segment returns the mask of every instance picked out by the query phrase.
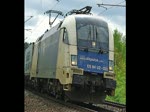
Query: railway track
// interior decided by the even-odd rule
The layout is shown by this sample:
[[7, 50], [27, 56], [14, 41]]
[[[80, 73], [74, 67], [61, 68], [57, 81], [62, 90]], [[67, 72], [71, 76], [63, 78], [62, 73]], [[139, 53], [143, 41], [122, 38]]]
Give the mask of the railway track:
[[[55, 102], [65, 106], [73, 109], [78, 111], [85, 112], [126, 112], [124, 108], [126, 107], [122, 105], [122, 106], [116, 103], [112, 102], [110, 102], [106, 101], [104, 104], [100, 105], [92, 105], [84, 103], [74, 102], [70, 101], [72, 102], [64, 102], [63, 100], [57, 99], [55, 97], [47, 95], [47, 94], [37, 92], [37, 91], [32, 90], [28, 88], [28, 90], [26, 87], [26, 90], [32, 92], [32, 93], [37, 95], [45, 99], [48, 99]], [[124, 109], [121, 109], [122, 108]]]
[[113, 112], [126, 112], [126, 105], [124, 104], [122, 104], [114, 102], [109, 101], [105, 101], [102, 105], [101, 103], [101, 107], [106, 108], [109, 110], [111, 110]]

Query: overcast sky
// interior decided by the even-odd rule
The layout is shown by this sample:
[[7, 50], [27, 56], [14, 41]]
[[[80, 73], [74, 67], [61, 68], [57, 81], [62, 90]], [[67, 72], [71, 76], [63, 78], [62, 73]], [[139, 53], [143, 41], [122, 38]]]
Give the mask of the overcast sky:
[[[48, 29], [50, 29], [49, 23], [49, 19], [48, 15], [45, 15], [44, 12], [48, 10], [56, 10], [61, 11], [65, 14], [73, 9], [80, 9], [86, 6], [92, 6], [91, 13], [93, 13], [93, 15], [100, 16], [100, 17], [108, 22], [112, 28], [112, 29], [116, 29], [124, 35], [126, 35], [126, 7], [122, 7], [106, 6], [107, 10], [106, 9], [102, 7], [98, 7], [97, 3], [98, 4], [113, 4], [126, 5], [126, 1], [124, 0], [25, 0], [24, 2], [25, 4], [24, 21], [26, 21], [24, 24], [25, 30], [24, 37], [26, 42], [34, 42], [40, 36]], [[63, 19], [63, 17], [59, 16], [59, 18], [55, 21], [54, 25], [56, 25], [59, 21]], [[57, 15], [55, 14], [51, 15], [53, 16]], [[31, 19], [30, 16], [33, 16]], [[32, 30], [29, 30], [30, 29]]]

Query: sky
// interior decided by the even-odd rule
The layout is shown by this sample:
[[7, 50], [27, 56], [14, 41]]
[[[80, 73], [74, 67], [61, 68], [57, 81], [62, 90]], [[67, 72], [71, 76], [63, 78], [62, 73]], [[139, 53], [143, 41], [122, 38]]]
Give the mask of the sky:
[[[49, 10], [56, 10], [60, 11], [64, 14], [74, 9], [80, 9], [86, 6], [90, 6], [92, 7], [91, 12], [94, 16], [98, 16], [108, 22], [112, 29], [112, 30], [116, 29], [124, 35], [126, 35], [126, 5], [126, 1], [124, 0], [25, 0], [24, 3], [25, 7], [24, 12], [24, 41], [27, 42], [35, 42], [37, 38], [43, 34], [47, 29], [50, 29], [49, 22], [49, 18], [48, 14], [45, 14], [43, 13]], [[103, 4], [124, 5], [125, 7], [109, 6], [103, 6], [106, 8], [100, 7], [99, 8], [97, 4]], [[60, 22], [63, 18], [62, 16], [59, 16], [56, 20], [52, 26], [53, 26]], [[52, 19], [50, 20], [53, 20], [56, 15], [57, 14], [52, 14]], [[106, 9], [107, 7], [107, 11]]]

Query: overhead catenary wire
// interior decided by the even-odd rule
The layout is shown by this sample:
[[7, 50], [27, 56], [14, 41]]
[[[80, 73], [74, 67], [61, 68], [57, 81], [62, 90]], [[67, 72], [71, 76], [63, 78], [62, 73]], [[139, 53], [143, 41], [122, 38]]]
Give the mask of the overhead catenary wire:
[[[46, 18], [48, 16], [44, 16], [44, 18], [42, 18], [42, 19], [37, 26], [38, 27], [35, 27], [32, 31], [32, 32], [28, 37], [30, 36], [31, 37], [35, 31], [39, 28], [39, 25], [40, 27], [42, 23]], [[59, 0], [55, 0], [58, 2], [54, 5], [53, 6], [50, 10], [51, 10], [57, 6], [55, 5], [59, 5], [57, 4], [61, 1]], [[41, 0], [42, 7], [42, 11], [43, 9], [43, 2]], [[40, 15], [41, 14], [41, 10], [40, 12], [38, 12], [37, 17], [39, 13]], [[28, 39], [27, 37], [25, 40]], [[42, 14], [43, 16], [43, 11]], [[37, 35], [37, 34], [36, 33], [36, 35]]]
[[[110, 6], [112, 7], [108, 6], [110, 7], [105, 10], [101, 11], [98, 15], [102, 15], [108, 10], [113, 8], [118, 7], [119, 4], [126, 2], [127, 1], [123, 1], [118, 3], [113, 3], [117, 5], [115, 6]], [[113, 16], [112, 14], [110, 15], [109, 16], [109, 22]], [[119, 7], [120, 7], [120, 6], [119, 5]], [[122, 7], [121, 6], [121, 8], [122, 8]], [[123, 8], [124, 8], [124, 7], [123, 6]]]
[[116, 7], [120, 4], [125, 2], [126, 1], [121, 1], [123, 2], [117, 3], [114, 7], [114, 5], [106, 9], [97, 15], [100, 15], [107, 11], [108, 10], [112, 8]]
[[[46, 18], [48, 16], [44, 16], [44, 17], [39, 24], [40, 25], [36, 25], [38, 26], [34, 29], [32, 30], [34, 31], [39, 27]], [[51, 10], [60, 2], [58, 2], [49, 10]]]
[[97, 4], [99, 7], [104, 5], [107, 6], [114, 6], [123, 7], [127, 7], [125, 5], [121, 5], [109, 4], [105, 4], [101, 3], [103, 4]]
[[33, 16], [29, 16], [31, 17], [27, 19], [24, 23], [25, 23], [30, 20]]

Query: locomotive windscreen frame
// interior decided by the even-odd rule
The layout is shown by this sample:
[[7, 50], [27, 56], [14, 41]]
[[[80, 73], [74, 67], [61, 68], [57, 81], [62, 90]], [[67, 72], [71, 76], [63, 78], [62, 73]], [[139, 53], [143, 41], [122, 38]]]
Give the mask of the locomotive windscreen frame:
[[77, 38], [77, 46], [80, 47], [78, 48], [83, 47], [87, 49], [94, 48], [95, 50], [99, 50], [106, 51], [108, 52], [109, 48], [109, 37], [108, 24], [105, 22], [101, 20], [96, 18], [82, 17], [76, 17], [76, 22]]

